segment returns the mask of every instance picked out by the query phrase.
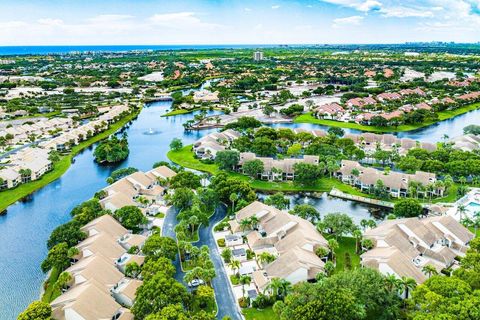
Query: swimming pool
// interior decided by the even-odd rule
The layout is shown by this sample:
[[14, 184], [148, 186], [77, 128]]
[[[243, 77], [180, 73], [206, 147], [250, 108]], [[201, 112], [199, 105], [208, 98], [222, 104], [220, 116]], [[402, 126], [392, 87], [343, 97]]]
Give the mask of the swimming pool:
[[480, 203], [479, 203], [472, 201], [471, 202], [470, 201], [466, 207], [466, 210], [473, 214], [474, 213], [478, 211], [480, 211]]

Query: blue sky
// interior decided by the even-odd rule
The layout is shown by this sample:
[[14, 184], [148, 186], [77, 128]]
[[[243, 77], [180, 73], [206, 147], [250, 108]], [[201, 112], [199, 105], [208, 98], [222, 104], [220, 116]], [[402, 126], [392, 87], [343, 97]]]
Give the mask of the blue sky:
[[401, 43], [407, 41], [441, 41], [480, 42], [480, 0], [423, 0], [419, 1], [361, 0], [255, 0], [203, 0], [192, 1], [174, 0], [163, 1], [143, 0], [41, 0], [1, 0], [0, 5], [0, 45], [46, 45], [127, 44], [253, 44], [314, 43]]

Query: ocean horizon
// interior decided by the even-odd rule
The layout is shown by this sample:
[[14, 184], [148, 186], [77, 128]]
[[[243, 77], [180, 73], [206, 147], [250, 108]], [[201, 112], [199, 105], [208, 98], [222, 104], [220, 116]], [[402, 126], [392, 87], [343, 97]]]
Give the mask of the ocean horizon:
[[[186, 45], [71, 45], [63, 46], [59, 45], [43, 46], [0, 46], [0, 56], [17, 55], [28, 55], [51, 54], [64, 54], [78, 52], [112, 52], [135, 51], [145, 51], [149, 50], [160, 51], [172, 50], [217, 49], [243, 49], [266, 48], [272, 48], [284, 46], [285, 45], [273, 44], [232, 44], [210, 45], [190, 45], [184, 44]], [[302, 45], [306, 47], [310, 45]]]

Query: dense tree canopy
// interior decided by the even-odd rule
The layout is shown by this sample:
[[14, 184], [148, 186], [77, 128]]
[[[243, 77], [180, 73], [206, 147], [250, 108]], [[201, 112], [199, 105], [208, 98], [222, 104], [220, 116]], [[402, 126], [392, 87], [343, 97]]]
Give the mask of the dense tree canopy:
[[113, 163], [121, 161], [127, 158], [129, 153], [128, 142], [127, 138], [125, 136], [120, 139], [113, 135], [111, 138], [103, 141], [99, 143], [99, 145], [95, 148], [94, 155], [96, 161], [101, 163], [105, 162], [109, 163]]

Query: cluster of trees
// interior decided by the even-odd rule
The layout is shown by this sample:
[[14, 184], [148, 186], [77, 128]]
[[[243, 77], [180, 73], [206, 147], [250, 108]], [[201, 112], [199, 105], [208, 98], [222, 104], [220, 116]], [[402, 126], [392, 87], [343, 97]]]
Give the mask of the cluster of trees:
[[316, 283], [300, 283], [294, 286], [291, 291], [284, 299], [275, 303], [273, 308], [275, 313], [283, 320], [292, 319], [310, 320], [379, 319], [398, 319], [400, 315], [401, 301], [396, 288], [390, 288], [387, 279], [375, 270], [367, 268], [361, 268], [346, 272], [341, 272], [328, 277], [320, 277]]
[[135, 302], [131, 310], [135, 316], [135, 319], [181, 319], [210, 320], [214, 320], [214, 315], [201, 309], [196, 311], [195, 304], [205, 305], [209, 302], [213, 301], [213, 290], [199, 288], [190, 294], [183, 285], [175, 280], [175, 268], [171, 261], [176, 259], [178, 248], [176, 242], [171, 238], [161, 236], [157, 232], [147, 239], [142, 250], [146, 257], [145, 262], [142, 266], [126, 266], [131, 270], [137, 270], [130, 275], [142, 278], [143, 284], [137, 289]]
[[96, 161], [100, 163], [104, 163], [105, 162], [109, 163], [113, 163], [121, 161], [127, 158], [129, 153], [128, 142], [126, 135], [124, 134], [121, 139], [120, 139], [114, 135], [109, 139], [103, 141], [95, 148], [94, 155]]
[[139, 170], [137, 168], [129, 167], [126, 168], [121, 168], [113, 171], [109, 177], [107, 179], [107, 183], [112, 184], [117, 181], [129, 175], [138, 171]]
[[413, 172], [419, 170], [436, 173], [442, 175], [449, 175], [459, 181], [461, 177], [467, 178], [476, 179], [478, 184], [480, 181], [480, 153], [465, 151], [454, 149], [448, 143], [444, 143], [443, 146], [435, 151], [431, 152], [421, 148], [410, 149], [407, 154], [396, 162], [396, 166], [400, 169], [407, 172]]
[[[232, 170], [238, 165], [239, 159], [239, 152], [252, 152], [259, 156], [274, 157], [281, 159], [287, 157], [298, 157], [304, 155], [318, 155], [320, 159], [319, 165], [300, 163], [295, 165], [296, 182], [303, 184], [313, 184], [319, 177], [326, 176], [332, 176], [335, 171], [339, 168], [338, 162], [342, 159], [346, 159], [359, 160], [365, 157], [364, 151], [355, 146], [354, 142], [350, 139], [342, 138], [343, 130], [339, 129], [329, 130], [329, 134], [325, 137], [316, 137], [309, 133], [305, 132], [295, 134], [291, 129], [280, 129], [276, 130], [268, 127], [262, 127], [255, 131], [250, 130], [246, 130], [242, 136], [232, 142], [232, 148], [237, 150], [227, 150], [218, 152], [215, 161], [222, 170]], [[243, 172], [255, 179], [265, 168], [260, 160], [251, 160], [244, 163], [242, 167]]]

